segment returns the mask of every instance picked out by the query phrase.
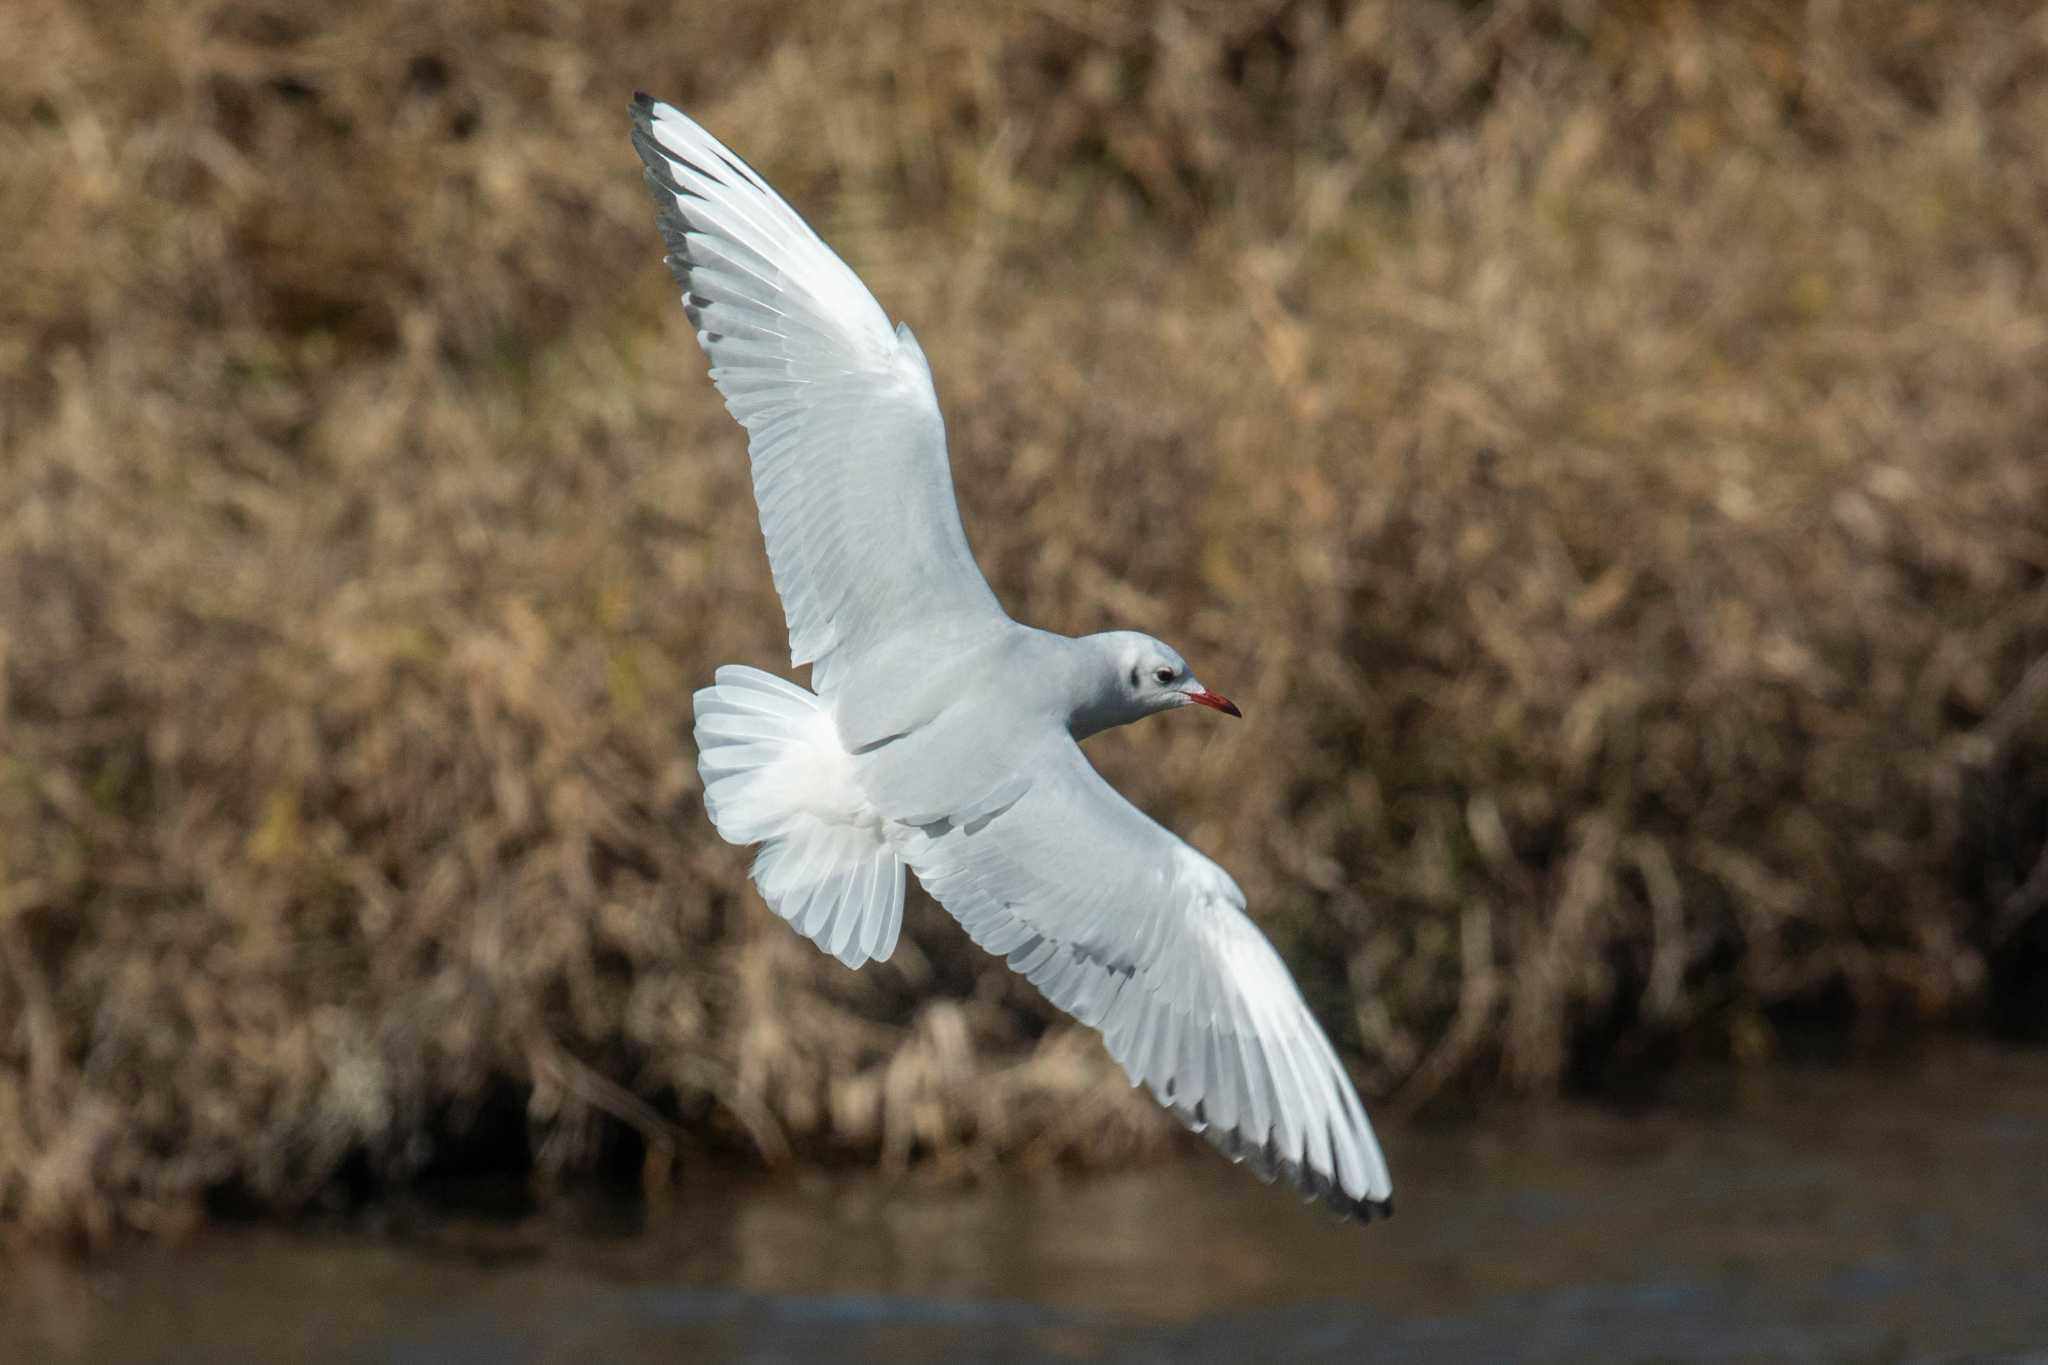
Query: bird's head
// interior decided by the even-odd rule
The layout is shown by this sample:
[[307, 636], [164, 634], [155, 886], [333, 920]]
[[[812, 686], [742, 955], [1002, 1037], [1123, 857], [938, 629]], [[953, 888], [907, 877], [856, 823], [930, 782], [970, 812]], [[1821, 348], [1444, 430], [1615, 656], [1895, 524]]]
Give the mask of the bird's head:
[[1208, 707], [1234, 717], [1242, 714], [1228, 699], [1208, 689], [1197, 679], [1179, 653], [1162, 642], [1138, 632], [1118, 631], [1086, 637], [1097, 664], [1097, 684], [1087, 702], [1076, 715], [1071, 727], [1078, 738], [1158, 712], [1193, 704]]

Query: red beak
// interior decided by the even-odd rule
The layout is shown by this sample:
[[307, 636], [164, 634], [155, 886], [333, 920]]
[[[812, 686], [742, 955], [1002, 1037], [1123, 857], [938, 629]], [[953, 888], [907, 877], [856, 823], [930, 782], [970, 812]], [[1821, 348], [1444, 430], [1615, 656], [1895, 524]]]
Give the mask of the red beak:
[[1232, 717], [1242, 717], [1242, 713], [1237, 706], [1228, 699], [1212, 691], [1191, 691], [1186, 694], [1191, 702], [1215, 709]]

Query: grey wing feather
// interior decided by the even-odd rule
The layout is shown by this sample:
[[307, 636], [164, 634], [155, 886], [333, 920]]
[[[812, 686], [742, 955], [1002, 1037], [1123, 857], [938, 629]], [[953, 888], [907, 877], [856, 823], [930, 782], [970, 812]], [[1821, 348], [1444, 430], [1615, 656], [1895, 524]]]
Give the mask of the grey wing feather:
[[755, 494], [777, 590], [785, 609], [793, 664], [814, 663], [813, 685], [826, 692], [836, 660], [860, 654], [907, 627], [922, 629], [961, 619], [1007, 620], [971, 556], [955, 503], [941, 416], [926, 359], [906, 328], [894, 328], [867, 288], [762, 178], [697, 124], [671, 106], [640, 95], [633, 106], [633, 143], [643, 161], [685, 307], [728, 408], [748, 433]]
[[1130, 805], [1096, 773], [1074, 742], [1062, 732], [1039, 746], [1026, 764], [1032, 780], [1012, 804], [981, 821], [920, 830], [901, 845], [919, 878], [981, 945], [1030, 979], [1057, 1005], [1098, 1031], [1128, 1075], [1225, 1153], [1351, 1217], [1365, 1220], [1391, 1213], [1391, 1184], [1384, 1158], [1353, 1086], [1272, 945], [1245, 914], [1243, 893], [1222, 869]]

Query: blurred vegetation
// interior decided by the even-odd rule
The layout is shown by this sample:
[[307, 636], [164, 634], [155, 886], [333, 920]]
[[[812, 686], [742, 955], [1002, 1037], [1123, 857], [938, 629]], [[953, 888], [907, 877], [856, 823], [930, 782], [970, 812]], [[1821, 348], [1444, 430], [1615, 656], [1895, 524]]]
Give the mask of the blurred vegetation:
[[624, 114], [636, 86], [682, 103], [757, 163], [917, 330], [936, 367], [969, 534], [1014, 614], [1054, 629], [1151, 628], [1245, 706], [1244, 725], [1159, 720], [1091, 746], [1122, 788], [1234, 870], [1371, 1094], [1397, 1102], [1605, 1081], [1696, 1057], [1767, 1058], [1793, 1025], [1856, 1041], [1932, 1024], [2038, 1030], [2048, 1012], [2048, 156], [2048, 9], [2039, 4], [1576, 2], [747, 4], [13, 0], [0, 19], [0, 1223], [85, 1240], [182, 1228], [214, 1202], [278, 1209], [476, 1168], [645, 1179], [716, 1153], [954, 1168], [1120, 1160], [1168, 1134], [1098, 1049], [920, 902], [894, 962], [850, 975], [770, 918], [697, 806], [687, 698], [719, 662], [787, 659], [741, 454], [666, 281]]

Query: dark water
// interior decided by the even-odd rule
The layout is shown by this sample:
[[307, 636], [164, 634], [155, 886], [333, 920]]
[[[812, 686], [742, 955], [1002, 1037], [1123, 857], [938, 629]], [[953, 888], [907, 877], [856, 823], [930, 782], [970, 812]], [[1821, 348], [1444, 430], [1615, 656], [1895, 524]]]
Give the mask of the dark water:
[[1570, 1107], [1448, 1127], [1399, 1126], [1385, 1133], [1398, 1184], [1399, 1217], [1366, 1230], [1338, 1224], [1198, 1151], [1186, 1160], [1121, 1176], [943, 1191], [914, 1184], [720, 1182], [616, 1232], [561, 1213], [510, 1224], [438, 1219], [397, 1240], [261, 1232], [220, 1232], [180, 1251], [140, 1251], [88, 1270], [50, 1264], [11, 1267], [0, 1290], [0, 1359], [47, 1361], [618, 1362], [1341, 1362], [2048, 1361], [2048, 1055], [1962, 1050], [1892, 1066], [1721, 1078], [1644, 1113]]

